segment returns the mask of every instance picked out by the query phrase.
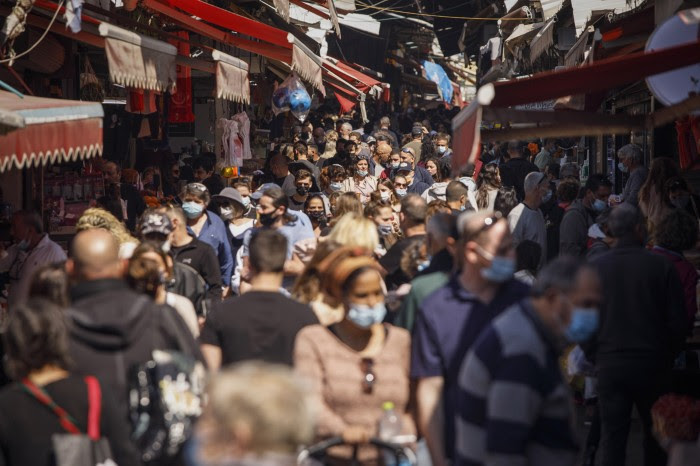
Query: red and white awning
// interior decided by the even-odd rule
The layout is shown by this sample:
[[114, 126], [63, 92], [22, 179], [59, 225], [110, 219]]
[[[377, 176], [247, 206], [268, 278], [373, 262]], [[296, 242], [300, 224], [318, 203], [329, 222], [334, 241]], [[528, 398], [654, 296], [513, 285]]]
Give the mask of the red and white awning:
[[[1, 120], [11, 123], [5, 127], [6, 134], [0, 135], [0, 173], [13, 167], [21, 168], [92, 157], [102, 153], [103, 143], [103, 109], [101, 103], [32, 97], [27, 95], [23, 98], [8, 92], [0, 91], [0, 113], [5, 117]], [[12, 125], [16, 128], [13, 132]]]

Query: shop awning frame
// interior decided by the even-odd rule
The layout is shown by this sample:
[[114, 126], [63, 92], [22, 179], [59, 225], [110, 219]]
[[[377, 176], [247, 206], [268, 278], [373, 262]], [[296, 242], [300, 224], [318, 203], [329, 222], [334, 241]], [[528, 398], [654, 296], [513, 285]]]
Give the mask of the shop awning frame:
[[[530, 77], [490, 83], [480, 88], [474, 101], [452, 120], [455, 160], [454, 166], [457, 170], [478, 157], [481, 140], [500, 140], [525, 139], [533, 137], [593, 136], [645, 130], [666, 124], [700, 107], [700, 96], [691, 96], [681, 103], [665, 108], [645, 117], [564, 111], [543, 111], [519, 110], [511, 107], [531, 103], [542, 102], [568, 96], [609, 90], [622, 85], [640, 81], [647, 77], [700, 62], [700, 40], [694, 42], [649, 52], [640, 52], [620, 57], [611, 58], [561, 71], [540, 73]], [[497, 130], [480, 130], [483, 120], [505, 124], [507, 129]]]

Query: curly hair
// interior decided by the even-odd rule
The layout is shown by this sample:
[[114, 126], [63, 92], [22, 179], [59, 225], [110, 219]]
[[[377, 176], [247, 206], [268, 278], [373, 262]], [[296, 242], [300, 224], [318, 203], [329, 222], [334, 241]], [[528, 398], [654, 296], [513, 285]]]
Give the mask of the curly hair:
[[489, 191], [500, 188], [501, 186], [499, 169], [497, 165], [493, 164], [487, 164], [482, 167], [477, 179], [477, 190], [475, 195], [478, 209], [483, 209], [487, 208], [489, 204]]
[[132, 236], [123, 224], [113, 215], [109, 212], [101, 208], [89, 208], [84, 211], [82, 216], [78, 220], [76, 227], [77, 232], [93, 228], [100, 228], [109, 231], [116, 239], [120, 246], [125, 243], [138, 243], [138, 240]]
[[572, 178], [568, 178], [561, 181], [558, 186], [556, 192], [557, 199], [562, 202], [570, 203], [577, 199], [580, 191], [581, 186], [578, 180]]
[[656, 226], [654, 233], [654, 243], [658, 246], [676, 252], [681, 253], [692, 248], [696, 243], [698, 239], [699, 228], [697, 220], [683, 210], [678, 209], [674, 209], [665, 216]]

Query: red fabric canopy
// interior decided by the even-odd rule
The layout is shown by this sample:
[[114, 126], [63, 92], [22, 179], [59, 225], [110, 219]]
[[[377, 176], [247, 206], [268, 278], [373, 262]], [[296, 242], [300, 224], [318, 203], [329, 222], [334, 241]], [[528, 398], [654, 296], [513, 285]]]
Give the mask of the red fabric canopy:
[[18, 124], [17, 129], [0, 136], [0, 172], [13, 166], [19, 168], [59, 161], [72, 160], [94, 156], [102, 153], [103, 135], [103, 109], [100, 103], [34, 97], [28, 96], [21, 98], [9, 92], [0, 91], [0, 108], [6, 112], [15, 116]]
[[576, 68], [571, 68], [561, 71], [539, 73], [528, 78], [515, 79], [493, 83], [495, 94], [490, 106], [505, 107], [535, 102], [539, 102], [565, 96], [611, 89], [621, 85], [638, 81], [646, 77], [694, 64], [700, 62], [700, 41], [650, 52], [640, 52], [621, 57], [614, 57]]
[[253, 53], [286, 63], [291, 64], [292, 59], [291, 44], [287, 43], [288, 48], [282, 48], [267, 42], [258, 42], [235, 36], [225, 31], [220, 30], [166, 5], [155, 0], [143, 0], [142, 4], [146, 7], [159, 13], [166, 15], [192, 31], [215, 40], [223, 42]]
[[[650, 52], [642, 52], [607, 59], [587, 65], [562, 71], [538, 73], [528, 78], [514, 79], [492, 83], [480, 88], [476, 99], [453, 119], [454, 155], [453, 168], [457, 171], [471, 161], [475, 161], [479, 157], [481, 117], [483, 106], [506, 107], [548, 100], [566, 96], [608, 90], [624, 84], [635, 82], [647, 77], [700, 62], [700, 41]], [[566, 133], [566, 127], [561, 127], [562, 135]]]
[[373, 78], [352, 68], [350, 65], [339, 60], [333, 64], [347, 76], [347, 80], [360, 89], [365, 92], [369, 91], [371, 87], [381, 85], [381, 83]]
[[166, 0], [167, 4], [184, 11], [191, 15], [197, 16], [203, 20], [221, 27], [265, 41], [270, 42], [284, 48], [291, 49], [292, 45], [287, 40], [287, 32], [260, 22], [247, 18], [198, 0]]

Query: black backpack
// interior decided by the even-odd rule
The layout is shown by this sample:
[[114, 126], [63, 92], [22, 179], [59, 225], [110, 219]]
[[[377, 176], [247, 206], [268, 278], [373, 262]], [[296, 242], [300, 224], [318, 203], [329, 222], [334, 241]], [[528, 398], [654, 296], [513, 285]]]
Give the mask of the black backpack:
[[146, 464], [168, 464], [178, 456], [183, 445], [192, 435], [195, 423], [202, 411], [203, 406], [205, 371], [203, 364], [192, 357], [177, 351], [167, 350], [154, 350], [150, 361], [133, 368], [129, 377], [129, 407], [132, 426], [132, 438], [141, 453], [142, 461]]

